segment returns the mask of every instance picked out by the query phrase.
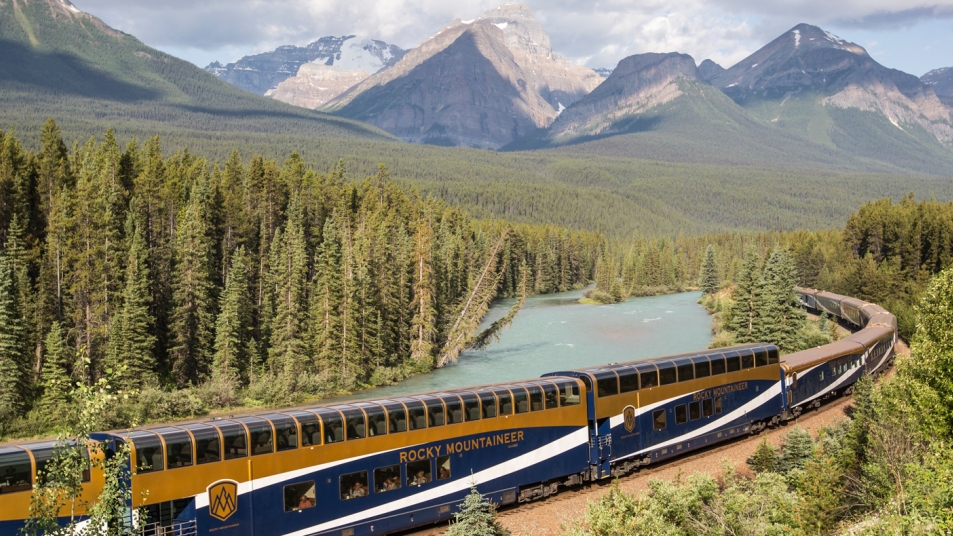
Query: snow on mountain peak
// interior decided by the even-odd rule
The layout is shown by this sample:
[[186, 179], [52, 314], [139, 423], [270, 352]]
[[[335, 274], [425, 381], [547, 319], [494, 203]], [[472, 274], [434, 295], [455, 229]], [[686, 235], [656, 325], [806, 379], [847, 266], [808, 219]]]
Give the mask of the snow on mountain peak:
[[70, 1], [66, 0], [60, 0], [61, 3], [68, 9], [74, 13], [78, 13], [76, 14], [82, 13], [82, 11], [74, 6]]
[[391, 56], [390, 51], [385, 47], [381, 47], [374, 41], [368, 38], [356, 36], [343, 41], [340, 51], [333, 59], [333, 65], [341, 69], [351, 71], [362, 71], [374, 73], [380, 70]]
[[796, 49], [799, 45], [800, 39], [800, 31], [798, 30], [793, 30], [793, 32], [795, 39], [795, 45]]

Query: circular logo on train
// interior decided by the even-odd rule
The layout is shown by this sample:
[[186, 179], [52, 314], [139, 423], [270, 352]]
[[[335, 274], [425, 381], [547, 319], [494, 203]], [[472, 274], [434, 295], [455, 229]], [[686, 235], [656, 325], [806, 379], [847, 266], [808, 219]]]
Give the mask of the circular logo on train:
[[209, 509], [210, 516], [220, 521], [225, 521], [233, 515], [238, 509], [238, 483], [231, 480], [221, 480], [214, 483], [207, 488]]
[[636, 421], [636, 411], [634, 407], [630, 405], [623, 409], [624, 425], [626, 431], [631, 433], [635, 429]]

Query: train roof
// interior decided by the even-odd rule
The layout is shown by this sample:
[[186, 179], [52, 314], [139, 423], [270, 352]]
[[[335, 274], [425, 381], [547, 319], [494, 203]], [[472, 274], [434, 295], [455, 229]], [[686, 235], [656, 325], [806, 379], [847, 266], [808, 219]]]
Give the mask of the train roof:
[[753, 343], [677, 354], [641, 360], [611, 363], [603, 365], [550, 373], [555, 376], [576, 375], [585, 373], [596, 375], [604, 372], [636, 368], [640, 366], [654, 366], [658, 368], [662, 365], [673, 364], [680, 360], [690, 360], [694, 361], [700, 359], [707, 360], [713, 357], [731, 356], [738, 354], [761, 349], [770, 352], [778, 352], [776, 345], [761, 343]]
[[782, 357], [781, 362], [782, 366], [794, 372], [800, 372], [809, 368], [838, 357], [855, 353], [859, 350], [864, 352], [864, 345], [856, 341], [849, 338], [845, 338], [829, 344], [789, 354]]

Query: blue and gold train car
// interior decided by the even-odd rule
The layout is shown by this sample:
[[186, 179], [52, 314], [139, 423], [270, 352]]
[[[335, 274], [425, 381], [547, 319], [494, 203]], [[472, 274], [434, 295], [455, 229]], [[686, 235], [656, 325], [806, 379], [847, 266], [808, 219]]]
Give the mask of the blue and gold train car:
[[145, 525], [156, 527], [148, 532], [194, 532], [224, 536], [333, 534], [346, 535], [386, 533], [447, 518], [473, 485], [499, 505], [516, 502], [531, 494], [549, 495], [561, 485], [581, 483], [588, 468], [588, 439], [584, 384], [573, 378], [546, 379], [332, 406], [327, 406], [102, 434], [97, 440], [130, 442], [135, 466], [133, 497], [147, 490]]
[[578, 377], [586, 385], [590, 400], [591, 457], [594, 478], [602, 478], [703, 447], [740, 434], [751, 433], [777, 421], [784, 409], [783, 391], [778, 348], [772, 345], [751, 344], [572, 371], [554, 372], [554, 376]]

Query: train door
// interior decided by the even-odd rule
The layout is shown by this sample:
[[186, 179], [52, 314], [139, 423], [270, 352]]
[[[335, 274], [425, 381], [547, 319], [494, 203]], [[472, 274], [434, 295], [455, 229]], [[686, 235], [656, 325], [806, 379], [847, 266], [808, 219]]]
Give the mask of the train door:
[[[610, 468], [610, 453], [605, 452], [611, 448], [611, 433], [607, 430], [607, 436], [600, 436], [601, 428], [596, 416], [596, 395], [594, 382], [588, 374], [581, 374], [577, 377], [585, 383], [586, 389], [587, 413], [589, 434], [590, 468], [590, 477], [594, 480], [609, 476]], [[606, 422], [605, 427], [610, 426]]]

